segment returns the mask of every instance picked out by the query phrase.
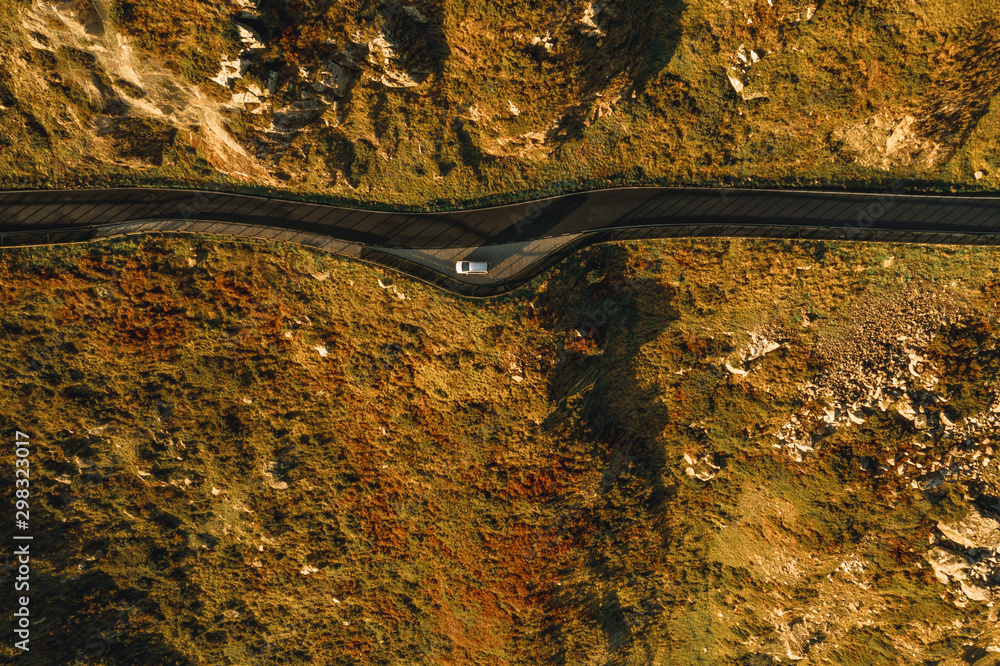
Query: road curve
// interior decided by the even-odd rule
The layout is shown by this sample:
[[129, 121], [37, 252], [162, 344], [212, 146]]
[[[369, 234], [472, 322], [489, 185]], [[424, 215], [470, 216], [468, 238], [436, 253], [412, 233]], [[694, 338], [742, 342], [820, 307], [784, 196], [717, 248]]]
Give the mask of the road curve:
[[[618, 240], [687, 237], [751, 237], [994, 245], [1000, 244], [1000, 196], [913, 195], [898, 189], [877, 193], [782, 190], [663, 188], [620, 188], [577, 193], [509, 205], [440, 213], [409, 213], [365, 210], [228, 193], [172, 189], [132, 188], [72, 190], [27, 190], [0, 192], [0, 247], [83, 242], [130, 233], [165, 231], [226, 234], [286, 241], [324, 249], [395, 269], [465, 296], [490, 296], [510, 291], [587, 244]], [[459, 277], [442, 268], [441, 262], [421, 261], [423, 255], [473, 256], [486, 248], [515, 255], [528, 244], [549, 239], [551, 251], [504, 273], [483, 277]]]

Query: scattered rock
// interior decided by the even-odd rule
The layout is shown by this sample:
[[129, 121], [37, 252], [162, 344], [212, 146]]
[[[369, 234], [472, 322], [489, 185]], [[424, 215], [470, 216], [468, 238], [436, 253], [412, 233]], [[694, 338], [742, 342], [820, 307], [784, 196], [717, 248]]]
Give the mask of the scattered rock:
[[268, 461], [264, 466], [262, 474], [268, 482], [269, 487], [276, 490], [283, 490], [289, 487], [287, 482], [283, 481], [277, 481], [273, 478], [279, 471], [279, 463], [276, 461]]
[[420, 86], [420, 82], [414, 79], [411, 74], [403, 69], [393, 68], [400, 64], [396, 45], [390, 41], [384, 33], [380, 33], [368, 43], [368, 61], [383, 73], [379, 75], [370, 74], [368, 78], [381, 83], [388, 88], [408, 88]]
[[319, 79], [313, 86], [314, 90], [319, 93], [329, 94], [337, 97], [341, 97], [346, 94], [350, 83], [350, 76], [345, 68], [333, 62], [328, 62], [319, 73]]
[[916, 417], [916, 412], [913, 407], [908, 396], [904, 396], [894, 403], [894, 407], [897, 412], [907, 420], [914, 421]]
[[266, 45], [261, 42], [258, 34], [252, 29], [240, 23], [237, 23], [237, 29], [239, 34], [240, 40], [243, 44], [244, 48], [254, 50], [266, 48]]
[[965, 578], [964, 572], [968, 569], [968, 565], [964, 558], [944, 549], [939, 547], [935, 547], [928, 552], [927, 559], [931, 566], [935, 576], [941, 583], [947, 584], [953, 580], [959, 580]]
[[419, 23], [424, 24], [428, 23], [428, 19], [413, 5], [404, 7], [404, 12], [411, 18]]
[[743, 90], [744, 86], [741, 80], [739, 79], [730, 72], [727, 77], [731, 85], [737, 94], [741, 94]]
[[685, 474], [705, 482], [709, 481], [715, 477], [715, 471], [721, 468], [712, 462], [712, 455], [706, 455], [697, 460], [689, 454], [685, 454], [683, 459], [689, 465], [685, 467]]
[[599, 37], [604, 35], [604, 31], [599, 26], [596, 21], [597, 13], [600, 8], [593, 2], [588, 2], [584, 10], [584, 14], [579, 23], [584, 27], [582, 32], [587, 35], [595, 37]]
[[750, 333], [751, 339], [751, 344], [746, 352], [741, 352], [741, 358], [746, 362], [755, 360], [774, 350], [780, 348], [780, 343], [774, 342], [754, 333]]
[[244, 61], [239, 58], [230, 59], [228, 56], [223, 56], [220, 62], [220, 68], [218, 73], [211, 80], [217, 83], [221, 86], [228, 88], [232, 82], [242, 77], [245, 67]]
[[[956, 523], [939, 522], [937, 528], [947, 541], [929, 551], [926, 556], [938, 580], [944, 584], [957, 583], [962, 595], [970, 600], [979, 602], [992, 601], [992, 592], [1000, 578], [1000, 567], [997, 556], [1000, 551], [1000, 521], [983, 515], [974, 507], [967, 517]], [[959, 599], [954, 602], [960, 609], [965, 607], [965, 602]]]
[[749, 70], [755, 65], [761, 61], [763, 50], [759, 53], [755, 50], [746, 48], [745, 44], [741, 44], [735, 53], [727, 72], [727, 77], [735, 92], [745, 101], [767, 98], [768, 94], [766, 90], [760, 89], [750, 89], [745, 78]]
[[541, 46], [547, 53], [551, 53], [554, 49], [555, 46], [552, 40], [550, 33], [546, 33], [546, 35], [542, 38], [536, 36], [532, 38], [531, 43], [534, 46]]

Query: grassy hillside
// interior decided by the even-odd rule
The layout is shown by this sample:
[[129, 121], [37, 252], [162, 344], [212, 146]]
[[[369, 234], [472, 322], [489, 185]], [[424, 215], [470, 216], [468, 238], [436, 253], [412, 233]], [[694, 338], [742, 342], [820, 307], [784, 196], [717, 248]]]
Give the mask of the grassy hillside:
[[[37, 612], [31, 651], [17, 663], [172, 664], [385, 663], [608, 664], [763, 663], [804, 656], [802, 663], [993, 663], [995, 566], [987, 558], [943, 584], [930, 563], [942, 548], [973, 560], [990, 550], [963, 550], [957, 521], [1000, 510], [993, 454], [999, 257], [994, 250], [739, 241], [658, 242], [592, 247], [514, 294], [487, 302], [466, 301], [367, 266], [286, 245], [154, 237], [55, 249], [6, 250], [0, 257], [2, 422], [32, 434], [32, 601]], [[852, 422], [832, 405], [860, 400], [854, 371], [896, 401], [889, 408], [854, 406]], [[808, 431], [809, 451], [787, 444], [792, 420]]]
[[911, 190], [996, 190], [1000, 117], [997, 103], [997, 7], [989, 2], [742, 0], [738, 2], [497, 2], [445, 3], [352, 0], [331, 5], [301, 0], [190, 3], [142, 0], [46, 5], [4, 0], [0, 79], [0, 187], [141, 184], [258, 188], [368, 203], [438, 206], [612, 184], [876, 187], [901, 179]]
[[[156, 236], [61, 248], [6, 249], [0, 257], [0, 421], [31, 434], [32, 651], [15, 657], [24, 664], [807, 664], [1000, 664], [996, 603], [1000, 491], [996, 475], [999, 255], [992, 249], [738, 240], [651, 242], [590, 247], [512, 294], [487, 301], [467, 301], [371, 266], [283, 244]], [[523, 2], [153, 2], [149, 0], [43, 3], [0, 0], [0, 187], [76, 187], [146, 184], [220, 188], [358, 203], [441, 208], [613, 184], [882, 188], [901, 180], [908, 190], [995, 191], [1000, 167], [997, 6], [986, 1]], [[4, 562], [0, 580], [11, 586], [16, 569]], [[3, 449], [4, 470], [14, 470], [14, 449]]]

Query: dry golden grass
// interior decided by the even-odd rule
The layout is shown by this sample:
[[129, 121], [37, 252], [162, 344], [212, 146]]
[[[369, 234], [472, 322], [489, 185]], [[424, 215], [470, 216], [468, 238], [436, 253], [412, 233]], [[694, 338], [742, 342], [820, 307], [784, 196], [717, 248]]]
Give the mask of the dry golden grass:
[[[941, 292], [976, 325], [977, 347], [988, 347], [999, 261], [994, 250], [739, 241], [661, 242], [590, 248], [514, 295], [472, 303], [370, 267], [288, 246], [161, 237], [56, 249], [7, 250], [0, 257], [0, 371], [9, 389], [0, 400], [4, 421], [33, 433], [32, 513], [38, 556], [32, 590], [53, 636], [29, 663], [70, 663], [79, 656], [95, 663], [692, 663], [784, 654], [789, 621], [824, 617], [826, 638], [816, 634], [809, 658], [891, 663], [894, 645], [927, 641], [911, 658], [940, 658], [985, 621], [978, 605], [963, 613], [920, 562], [936, 520], [964, 515], [974, 494], [995, 492], [995, 478], [945, 484], [943, 494], [913, 492], [906, 477], [861, 472], [864, 457], [916, 454], [910, 427], [876, 411], [866, 425], [829, 435], [818, 453], [799, 463], [771, 447], [771, 435], [790, 414], [811, 408], [798, 389], [806, 381], [826, 381], [819, 343], [851, 334], [852, 311], [872, 297]], [[940, 332], [947, 344], [930, 353], [958, 402], [979, 409], [996, 354], [975, 356], [958, 329]], [[748, 341], [747, 331], [764, 332], [785, 344], [737, 379], [723, 368]], [[710, 483], [687, 475], [685, 455], [717, 465]], [[587, 347], [559, 354], [570, 330], [589, 329]], [[618, 304], [606, 321], [586, 325], [607, 298]], [[853, 631], [870, 618], [875, 634]], [[614, 289], [627, 275], [635, 290]]]

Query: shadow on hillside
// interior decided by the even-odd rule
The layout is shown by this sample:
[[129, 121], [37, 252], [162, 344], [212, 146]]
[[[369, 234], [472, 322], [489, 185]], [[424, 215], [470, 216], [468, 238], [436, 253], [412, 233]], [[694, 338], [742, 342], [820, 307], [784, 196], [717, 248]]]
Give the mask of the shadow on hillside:
[[[585, 532], [571, 535], [584, 557], [574, 565], [574, 580], [586, 580], [585, 584], [562, 588], [550, 602], [550, 657], [553, 663], [568, 663], [574, 655], [566, 646], [574, 641], [572, 623], [565, 621], [568, 613], [589, 626], [600, 628], [603, 644], [598, 648], [613, 652], [620, 649], [635, 656], [643, 655], [645, 641], [634, 635], [617, 591], [625, 558], [601, 545], [599, 535], [616, 532], [618, 520], [649, 522], [676, 490], [664, 484], [665, 452], [656, 440], [668, 422], [668, 413], [653, 384], [646, 388], [641, 383], [641, 348], [662, 334], [680, 315], [673, 305], [673, 289], [656, 282], [626, 279], [627, 249], [614, 245], [600, 245], [562, 263], [559, 274], [543, 295], [543, 304], [551, 313], [552, 333], [567, 335], [549, 386], [549, 398], [560, 405], [543, 424], [549, 430], [568, 429], [576, 439], [594, 444], [603, 468], [598, 492], [603, 496], [590, 508], [568, 508], [580, 516], [563, 524], [584, 525]], [[625, 505], [614, 504], [623, 498]]]
[[680, 19], [686, 7], [684, 0], [642, 0], [638, 2], [627, 2], [607, 3], [606, 18], [600, 22], [604, 33], [597, 51], [606, 56], [605, 64], [589, 72], [587, 80], [590, 87], [597, 88], [607, 81], [622, 73], [627, 74], [634, 88], [639, 91], [668, 64], [673, 56], [682, 34]]
[[599, 111], [598, 97], [609, 83], [624, 76], [627, 81], [622, 95], [642, 92], [646, 86], [672, 59], [682, 35], [680, 20], [686, 7], [684, 0], [644, 0], [634, 2], [620, 1], [605, 3], [597, 15], [597, 23], [603, 33], [599, 38], [593, 33], [582, 32], [579, 37], [578, 49], [587, 62], [581, 91], [584, 101], [571, 113], [564, 117], [556, 133], [565, 140], [579, 136]]
[[140, 615], [151, 615], [149, 594], [134, 588], [121, 588], [108, 574], [94, 569], [75, 577], [52, 576], [33, 568], [31, 575], [32, 630], [28, 652], [19, 655], [18, 663], [49, 666], [92, 663], [129, 665], [138, 664], [158, 664], [176, 666], [186, 666], [192, 663], [188, 657], [167, 643], [162, 635], [145, 630], [139, 622]]
[[996, 47], [1000, 38], [1000, 29], [994, 16], [983, 21], [973, 28], [964, 46], [956, 56], [948, 59], [929, 76], [929, 94], [919, 122], [919, 130], [922, 135], [934, 138], [945, 146], [949, 158], [966, 142], [989, 111], [991, 102], [1000, 89], [1000, 80], [994, 75], [1000, 65], [1000, 50]]

